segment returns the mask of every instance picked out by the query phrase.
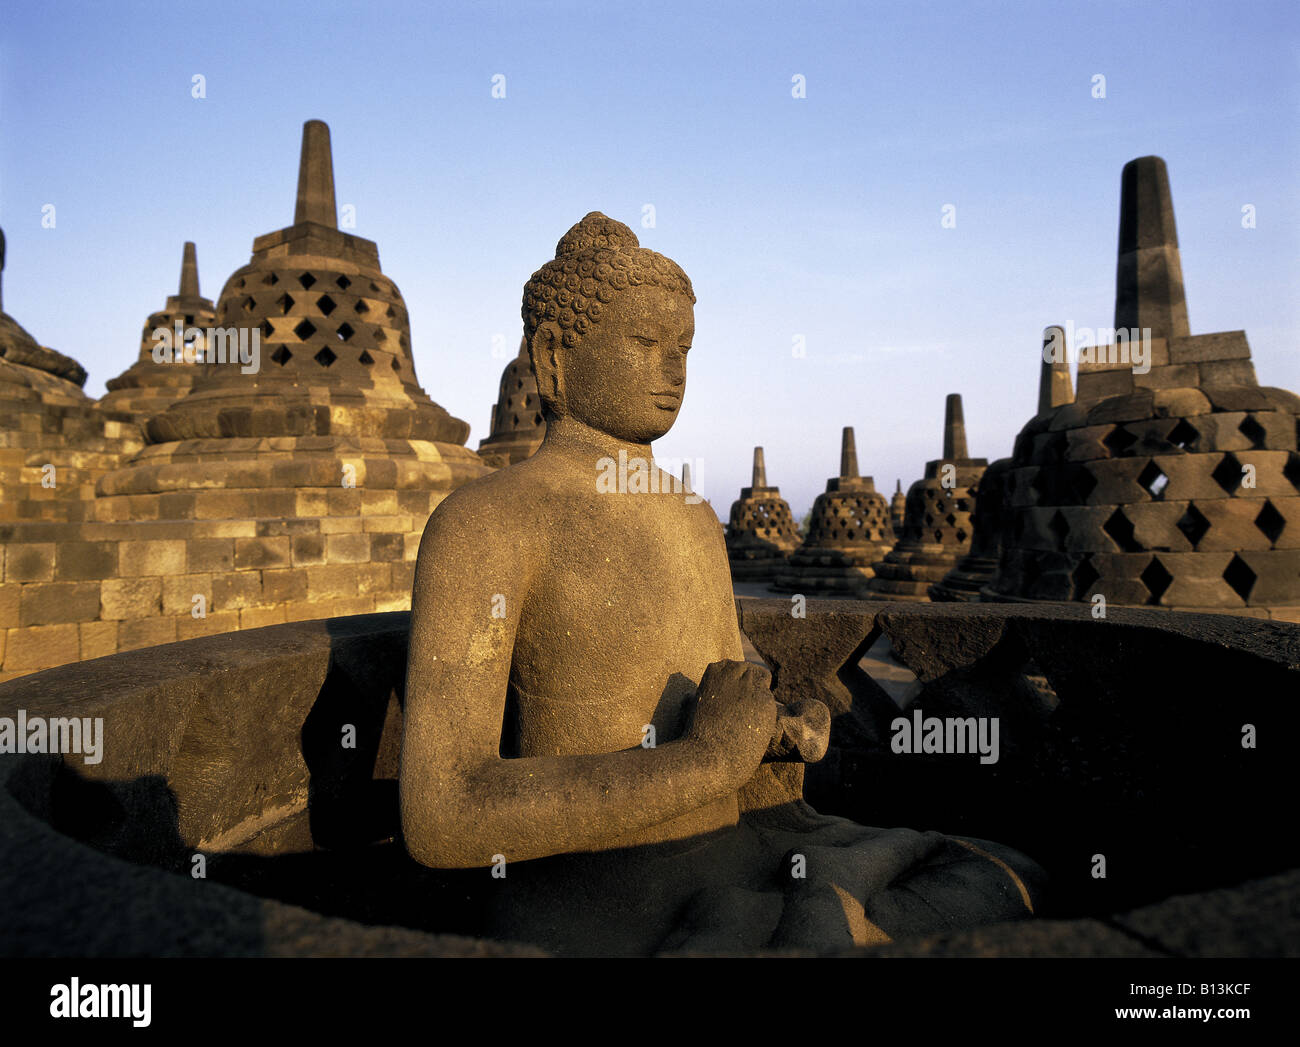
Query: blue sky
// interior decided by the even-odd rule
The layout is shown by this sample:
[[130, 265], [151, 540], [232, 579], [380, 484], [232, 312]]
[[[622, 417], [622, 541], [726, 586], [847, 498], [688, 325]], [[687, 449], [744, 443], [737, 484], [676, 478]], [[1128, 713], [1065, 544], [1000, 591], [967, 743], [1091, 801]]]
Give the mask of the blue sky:
[[[410, 308], [416, 371], [430, 396], [472, 425], [471, 447], [485, 435], [503, 361], [492, 356], [493, 336], [517, 344], [521, 287], [568, 227], [590, 209], [608, 212], [687, 269], [700, 300], [686, 399], [677, 427], [656, 448], [661, 456], [697, 459], [696, 484], [723, 516], [748, 476], [751, 447], [765, 445], [770, 476], [801, 515], [837, 468], [840, 426], [855, 425], [861, 466], [887, 492], [939, 454], [944, 394], [963, 392], [972, 455], [1002, 457], [1035, 409], [1039, 340], [1045, 324], [1111, 325], [1120, 167], [1136, 155], [1161, 154], [1169, 165], [1193, 333], [1245, 328], [1261, 383], [1300, 390], [1300, 16], [1294, 3], [502, 3], [44, 4], [7, 8], [0, 32], [0, 221], [8, 240], [4, 306], [42, 342], [83, 362], [92, 396], [133, 361], [143, 320], [176, 288], [182, 241], [196, 240], [204, 294], [215, 298], [258, 236], [291, 223], [301, 123], [315, 117], [331, 124], [338, 203], [356, 206], [356, 234], [373, 239]], [[56, 205], [56, 228], [41, 228], [42, 206]], [[191, 98], [192, 75], [206, 77], [206, 98]], [[1241, 228], [1244, 204], [1256, 207], [1256, 229]], [[492, 98], [493, 75], [505, 75], [506, 98]], [[806, 98], [792, 98], [793, 76], [806, 78]], [[947, 204], [956, 208], [956, 228], [940, 226]], [[1106, 98], [1092, 97], [1096, 73], [1105, 76]], [[642, 227], [644, 205], [654, 206], [655, 227]]]

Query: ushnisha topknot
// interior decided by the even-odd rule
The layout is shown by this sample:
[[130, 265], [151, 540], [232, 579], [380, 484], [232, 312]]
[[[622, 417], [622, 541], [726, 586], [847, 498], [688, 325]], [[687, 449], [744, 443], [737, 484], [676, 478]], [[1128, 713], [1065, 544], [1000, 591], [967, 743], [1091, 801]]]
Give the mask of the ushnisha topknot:
[[562, 330], [562, 345], [571, 349], [599, 321], [605, 305], [630, 286], [656, 285], [696, 301], [689, 278], [675, 262], [641, 245], [631, 228], [599, 212], [590, 212], [558, 241], [555, 258], [536, 271], [525, 286], [522, 310], [525, 337], [530, 346], [537, 327], [547, 320], [557, 323]]

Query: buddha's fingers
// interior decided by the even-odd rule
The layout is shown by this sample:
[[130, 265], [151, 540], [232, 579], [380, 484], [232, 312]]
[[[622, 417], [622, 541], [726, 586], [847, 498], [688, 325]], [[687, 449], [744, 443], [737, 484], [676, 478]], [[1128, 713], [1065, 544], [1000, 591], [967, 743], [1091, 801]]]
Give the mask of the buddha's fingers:
[[791, 759], [813, 764], [822, 759], [828, 751], [831, 715], [827, 706], [815, 699], [806, 699], [782, 708], [778, 715], [776, 730], [768, 752], [769, 759]]

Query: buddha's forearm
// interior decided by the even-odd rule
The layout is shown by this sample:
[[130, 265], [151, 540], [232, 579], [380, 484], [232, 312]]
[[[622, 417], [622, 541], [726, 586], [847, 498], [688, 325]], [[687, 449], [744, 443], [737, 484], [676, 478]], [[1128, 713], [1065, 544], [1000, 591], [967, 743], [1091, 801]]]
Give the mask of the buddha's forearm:
[[669, 821], [733, 795], [740, 784], [723, 759], [692, 740], [680, 739], [652, 749], [639, 748], [607, 754], [494, 760], [461, 777], [455, 784], [419, 797], [411, 795], [407, 778], [403, 779], [402, 811], [407, 847], [418, 861], [433, 867], [462, 868], [490, 866], [498, 854], [509, 860], [527, 860], [561, 853], [605, 849], [617, 838]]

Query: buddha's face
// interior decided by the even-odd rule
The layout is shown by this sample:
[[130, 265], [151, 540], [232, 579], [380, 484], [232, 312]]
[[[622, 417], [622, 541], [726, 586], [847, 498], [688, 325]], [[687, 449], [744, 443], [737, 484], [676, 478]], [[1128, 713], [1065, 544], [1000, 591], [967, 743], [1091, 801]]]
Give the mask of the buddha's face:
[[[554, 353], [560, 393], [557, 410], [617, 439], [646, 444], [664, 435], [674, 424], [685, 392], [686, 356], [694, 335], [693, 305], [688, 297], [656, 286], [642, 285], [625, 289], [605, 305], [599, 322], [592, 325], [571, 350], [560, 345]], [[559, 327], [548, 322], [538, 329], [544, 337], [558, 339]]]

